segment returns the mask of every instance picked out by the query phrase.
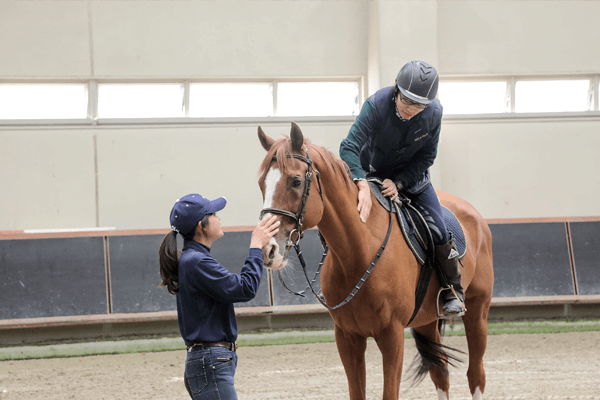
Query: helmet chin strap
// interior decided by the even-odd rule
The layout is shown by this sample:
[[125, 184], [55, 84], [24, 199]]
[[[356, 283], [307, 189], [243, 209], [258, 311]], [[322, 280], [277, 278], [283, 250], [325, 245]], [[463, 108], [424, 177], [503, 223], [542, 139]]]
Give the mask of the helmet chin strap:
[[402, 117], [401, 116], [397, 110], [396, 113], [396, 114], [399, 119], [403, 122], [406, 122], [410, 120], [408, 119], [406, 119]]
[[402, 122], [406, 122], [410, 120], [408, 119], [406, 119], [401, 116], [398, 110], [398, 108], [396, 102], [397, 97], [399, 94], [399, 90], [397, 86], [395, 91], [394, 96], [392, 99], [392, 101], [394, 104], [395, 111], [397, 116]]
[[408, 119], [406, 119], [401, 116], [398, 110], [396, 104], [395, 107], [395, 111], [397, 116], [402, 122], [406, 122], [410, 120]]

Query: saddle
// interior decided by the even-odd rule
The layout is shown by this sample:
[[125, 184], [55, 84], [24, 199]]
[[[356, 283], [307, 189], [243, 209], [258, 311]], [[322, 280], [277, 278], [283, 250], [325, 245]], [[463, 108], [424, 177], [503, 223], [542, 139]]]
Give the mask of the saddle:
[[[411, 205], [410, 200], [400, 192], [398, 199], [391, 203], [381, 192], [381, 186], [382, 182], [378, 179], [370, 178], [368, 181], [372, 192], [380, 203], [388, 212], [396, 214], [401, 231], [409, 247], [417, 260], [421, 264], [421, 268], [415, 294], [415, 308], [407, 326], [411, 323], [417, 314], [423, 302], [428, 289], [433, 269], [438, 272], [438, 278], [442, 273], [435, 258], [435, 248], [430, 230], [424, 218], [415, 207]], [[460, 260], [466, 255], [467, 247], [464, 232], [456, 216], [446, 207], [442, 206], [444, 222], [448, 231], [455, 241]]]
[[[389, 212], [395, 212], [403, 235], [409, 247], [417, 260], [421, 265], [425, 264], [429, 253], [433, 253], [429, 250], [431, 234], [424, 218], [415, 207], [410, 204], [410, 200], [401, 193], [399, 193], [399, 201], [393, 204], [394, 210], [391, 209], [389, 199], [384, 196], [381, 192], [381, 186], [382, 182], [378, 179], [370, 178], [368, 181], [372, 192], [375, 196], [380, 204]], [[463, 259], [467, 252], [467, 246], [464, 232], [456, 216], [447, 208], [442, 205], [442, 211], [444, 222], [449, 233], [454, 238], [459, 255], [459, 259]]]

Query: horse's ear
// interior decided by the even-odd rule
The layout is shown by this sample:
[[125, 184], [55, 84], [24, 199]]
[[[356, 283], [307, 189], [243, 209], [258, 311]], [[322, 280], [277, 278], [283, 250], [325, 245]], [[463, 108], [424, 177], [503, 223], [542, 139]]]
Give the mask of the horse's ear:
[[292, 122], [291, 125], [291, 134], [290, 134], [292, 146], [292, 150], [296, 152], [301, 153], [304, 142], [304, 138], [300, 128], [295, 122]]
[[261, 144], [266, 151], [269, 151], [272, 146], [274, 142], [274, 140], [270, 138], [270, 137], [266, 135], [260, 126], [258, 126], [258, 136], [261, 143]]

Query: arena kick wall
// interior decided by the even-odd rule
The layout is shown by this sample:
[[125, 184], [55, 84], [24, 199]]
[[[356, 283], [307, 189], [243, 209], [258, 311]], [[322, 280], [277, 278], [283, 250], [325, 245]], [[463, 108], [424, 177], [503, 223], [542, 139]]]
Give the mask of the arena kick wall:
[[[0, 345], [15, 345], [30, 342], [35, 328], [111, 325], [113, 331], [100, 330], [95, 334], [108, 337], [150, 334], [176, 334], [176, 314], [175, 297], [159, 286], [158, 247], [167, 231], [157, 231], [111, 231], [82, 234], [20, 234], [4, 235], [0, 241], [0, 275], [4, 277], [0, 289]], [[509, 220], [489, 220], [493, 241], [495, 279], [491, 319], [548, 318], [600, 317], [600, 273], [596, 267], [600, 244], [592, 238], [600, 236], [600, 219], [565, 219]], [[294, 291], [306, 290], [306, 297], [291, 295], [281, 284], [277, 273], [266, 271], [255, 300], [236, 305], [236, 311], [241, 320], [241, 330], [251, 330], [326, 326], [331, 323], [326, 311], [311, 294], [299, 263], [293, 253], [293, 268], [289, 268], [282, 274], [286, 284]], [[246, 227], [235, 230], [229, 229], [223, 238], [213, 244], [212, 254], [232, 272], [238, 273], [246, 256], [251, 233]], [[322, 254], [322, 248], [315, 229], [306, 232], [302, 247], [308, 266], [309, 278], [313, 277]], [[124, 324], [138, 324], [137, 332], [119, 331]], [[140, 330], [138, 325], [145, 323], [153, 325]], [[71, 335], [68, 329], [57, 335]], [[305, 319], [308, 314], [312, 315], [312, 322]]]

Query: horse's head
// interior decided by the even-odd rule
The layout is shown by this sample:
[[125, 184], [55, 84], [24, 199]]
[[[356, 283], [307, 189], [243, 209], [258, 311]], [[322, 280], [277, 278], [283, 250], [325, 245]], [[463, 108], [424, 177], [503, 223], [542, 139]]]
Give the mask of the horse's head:
[[263, 249], [263, 259], [265, 268], [280, 269], [287, 265], [289, 251], [295, 242], [299, 240], [302, 231], [313, 227], [320, 221], [323, 213], [323, 202], [318, 172], [312, 163], [309, 152], [309, 143], [305, 140], [301, 131], [297, 124], [292, 123], [290, 137], [275, 141], [266, 135], [259, 125], [258, 130], [259, 141], [268, 153], [261, 166], [259, 183], [263, 196], [264, 201], [261, 219], [269, 215], [278, 215], [281, 222], [279, 231]]

